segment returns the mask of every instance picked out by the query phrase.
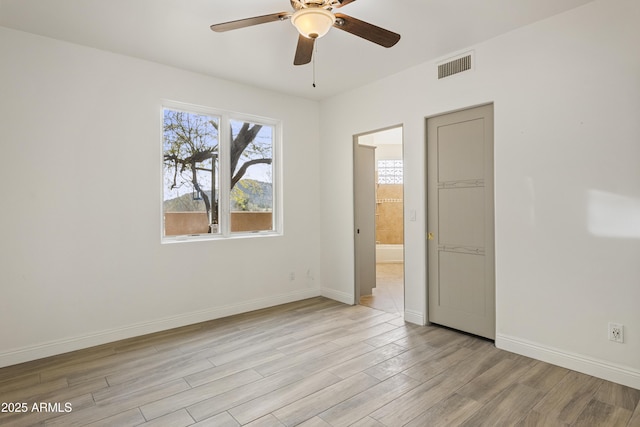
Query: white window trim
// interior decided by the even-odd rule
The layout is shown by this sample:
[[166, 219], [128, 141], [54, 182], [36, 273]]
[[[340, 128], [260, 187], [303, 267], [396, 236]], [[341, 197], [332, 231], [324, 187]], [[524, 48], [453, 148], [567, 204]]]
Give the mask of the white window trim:
[[[163, 100], [160, 107], [160, 165], [164, 165], [164, 110], [169, 109], [182, 111], [188, 113], [196, 113], [219, 117], [220, 123], [218, 134], [219, 158], [229, 159], [230, 153], [230, 120], [244, 121], [273, 127], [272, 164], [271, 162], [273, 181], [272, 185], [273, 195], [272, 218], [273, 230], [238, 232], [230, 232], [230, 190], [219, 195], [219, 217], [226, 219], [220, 222], [220, 228], [217, 234], [206, 233], [189, 235], [164, 236], [164, 166], [160, 167], [160, 235], [162, 244], [203, 241], [254, 238], [280, 236], [284, 235], [283, 224], [283, 189], [282, 156], [283, 134], [281, 120], [223, 110], [192, 104], [169, 100]], [[229, 188], [231, 177], [230, 165], [228, 160], [220, 162], [219, 177], [219, 188]]]

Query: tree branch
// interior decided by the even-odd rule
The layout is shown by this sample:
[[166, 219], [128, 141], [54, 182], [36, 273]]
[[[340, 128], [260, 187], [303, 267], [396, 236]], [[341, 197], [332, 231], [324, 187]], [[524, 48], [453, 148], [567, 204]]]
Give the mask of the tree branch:
[[271, 164], [273, 159], [254, 159], [246, 162], [242, 165], [236, 174], [232, 177], [231, 184], [231, 189], [240, 181], [246, 172], [249, 167], [256, 164]]
[[263, 127], [262, 125], [254, 124], [251, 128], [249, 123], [245, 122], [236, 136], [232, 141], [230, 153], [230, 162], [231, 170], [234, 171], [240, 158], [240, 157], [249, 144], [254, 141], [257, 135]]

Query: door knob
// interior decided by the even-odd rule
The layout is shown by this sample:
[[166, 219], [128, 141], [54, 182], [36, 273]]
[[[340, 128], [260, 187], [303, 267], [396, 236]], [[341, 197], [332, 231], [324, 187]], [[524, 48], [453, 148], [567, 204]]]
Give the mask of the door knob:
[[427, 235], [427, 239], [429, 240], [433, 240], [434, 238], [434, 236], [432, 232], [429, 232]]

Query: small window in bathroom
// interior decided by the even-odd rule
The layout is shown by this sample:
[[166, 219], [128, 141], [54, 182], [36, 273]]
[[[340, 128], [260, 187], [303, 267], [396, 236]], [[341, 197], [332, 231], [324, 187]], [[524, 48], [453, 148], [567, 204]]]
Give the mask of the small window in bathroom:
[[403, 160], [378, 160], [377, 164], [378, 176], [378, 184], [403, 184]]

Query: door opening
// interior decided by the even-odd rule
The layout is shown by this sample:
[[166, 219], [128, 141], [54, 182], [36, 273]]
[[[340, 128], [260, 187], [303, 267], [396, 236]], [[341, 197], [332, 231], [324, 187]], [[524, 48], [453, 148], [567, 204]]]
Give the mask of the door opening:
[[403, 161], [403, 128], [400, 126], [358, 135], [354, 139], [354, 199], [356, 284], [355, 295], [356, 303], [392, 313], [404, 314], [404, 184]]

